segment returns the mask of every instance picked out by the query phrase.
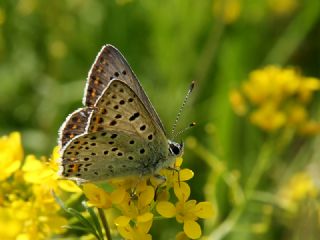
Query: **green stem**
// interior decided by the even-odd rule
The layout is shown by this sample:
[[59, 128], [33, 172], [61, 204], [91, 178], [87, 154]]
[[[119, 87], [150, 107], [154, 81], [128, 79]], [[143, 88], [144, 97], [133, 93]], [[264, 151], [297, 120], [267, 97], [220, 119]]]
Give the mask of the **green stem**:
[[256, 187], [259, 183], [262, 176], [268, 166], [268, 163], [270, 163], [270, 156], [272, 149], [272, 148], [268, 142], [263, 145], [263, 146], [261, 150], [257, 161], [247, 181], [244, 191], [247, 199], [250, 200], [254, 191]]
[[276, 63], [280, 64], [284, 64], [294, 52], [298, 47], [312, 28], [317, 22], [319, 18], [320, 6], [319, 1], [305, 1], [305, 6], [292, 21], [282, 35], [275, 44], [272, 50], [270, 51], [265, 60], [265, 64]]
[[208, 239], [213, 240], [217, 240], [221, 239], [227, 235], [233, 229], [241, 215], [244, 209], [245, 203], [237, 208], [233, 209], [225, 220], [208, 236]]
[[207, 39], [202, 52], [199, 58], [198, 65], [194, 77], [200, 87], [201, 85], [200, 83], [204, 81], [205, 77], [207, 76], [210, 69], [213, 64], [214, 59], [216, 55], [216, 51], [220, 42], [224, 29], [224, 25], [222, 20], [218, 18], [217, 18], [215, 23], [212, 28]]
[[108, 225], [107, 220], [104, 213], [103, 209], [99, 208], [98, 209], [99, 215], [103, 226], [105, 230], [105, 235], [106, 233], [107, 240], [112, 240], [112, 239], [109, 226]]
[[270, 155], [272, 151], [271, 145], [267, 143], [263, 145], [256, 163], [249, 177], [244, 190], [245, 196], [242, 202], [233, 209], [225, 220], [210, 234], [208, 239], [216, 240], [224, 238], [228, 233], [232, 231], [240, 218], [246, 207], [248, 202], [252, 199], [252, 195], [260, 180], [263, 174], [269, 165], [268, 164], [270, 159]]

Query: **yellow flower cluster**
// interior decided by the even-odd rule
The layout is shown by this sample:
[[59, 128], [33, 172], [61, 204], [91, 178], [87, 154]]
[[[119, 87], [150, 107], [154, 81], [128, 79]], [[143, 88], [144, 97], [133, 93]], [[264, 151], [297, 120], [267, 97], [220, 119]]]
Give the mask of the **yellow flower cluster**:
[[320, 123], [312, 119], [308, 110], [308, 106], [312, 99], [314, 92], [319, 91], [320, 87], [320, 83], [319, 79], [302, 76], [295, 68], [281, 68], [274, 66], [267, 66], [265, 68], [251, 72], [249, 79], [242, 84], [241, 88], [230, 92], [230, 100], [234, 110], [240, 116], [248, 115], [251, 123], [266, 131], [270, 132], [287, 127], [297, 130], [301, 134], [316, 134], [320, 132]]
[[60, 208], [54, 199], [51, 193], [52, 190], [58, 192], [62, 189], [75, 192], [80, 190], [73, 182], [67, 181], [57, 181], [56, 168], [53, 164], [45, 161], [45, 159], [37, 159], [34, 155], [29, 155], [24, 158], [23, 149], [21, 143], [21, 138], [19, 133], [15, 132], [7, 136], [0, 138], [0, 237], [7, 240], [14, 239], [22, 240], [37, 239], [46, 239], [53, 234], [61, 233], [63, 230], [62, 226], [67, 224], [67, 220], [57, 214]]
[[[175, 170], [165, 169], [161, 170], [161, 174], [167, 180], [158, 179], [154, 177], [138, 178], [129, 178], [109, 181], [114, 190], [110, 193], [95, 185], [90, 183], [84, 184], [83, 189], [84, 193], [88, 199], [90, 205], [105, 209], [114, 208], [120, 211], [120, 215], [114, 220], [116, 226], [119, 233], [124, 239], [128, 240], [153, 239], [149, 232], [157, 214], [155, 210], [160, 214], [156, 218], [162, 217], [166, 218], [175, 217], [178, 222], [184, 224], [183, 229], [186, 236], [192, 239], [198, 239], [201, 235], [201, 230], [199, 224], [195, 221], [199, 218], [210, 218], [213, 214], [213, 209], [211, 204], [207, 202], [202, 202], [198, 203], [194, 200], [188, 200], [190, 193], [190, 186], [185, 182], [193, 177], [193, 172], [188, 169], [180, 169], [182, 159], [178, 158], [175, 165]], [[173, 199], [170, 195], [172, 189], [178, 201], [174, 204], [168, 201]], [[177, 237], [181, 236], [180, 232]]]

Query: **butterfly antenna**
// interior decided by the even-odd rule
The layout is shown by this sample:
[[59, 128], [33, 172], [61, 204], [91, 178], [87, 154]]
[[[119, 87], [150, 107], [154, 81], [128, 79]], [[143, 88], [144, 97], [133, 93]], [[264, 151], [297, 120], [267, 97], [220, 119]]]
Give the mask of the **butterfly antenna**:
[[[174, 136], [176, 130], [177, 124], [180, 118], [182, 111], [184, 108], [192, 91], [193, 91], [195, 83], [195, 81], [192, 81], [192, 82], [187, 93], [183, 102], [179, 110], [174, 123], [172, 129], [171, 135]], [[191, 127], [187, 127], [187, 128], [182, 131], [184, 131], [190, 128]], [[177, 135], [179, 135], [178, 133]]]
[[177, 133], [174, 135], [172, 139], [175, 140], [177, 136], [181, 135], [183, 133], [193, 127], [197, 125], [195, 124], [197, 123], [193, 122], [189, 124], [190, 125], [185, 128], [181, 130]]

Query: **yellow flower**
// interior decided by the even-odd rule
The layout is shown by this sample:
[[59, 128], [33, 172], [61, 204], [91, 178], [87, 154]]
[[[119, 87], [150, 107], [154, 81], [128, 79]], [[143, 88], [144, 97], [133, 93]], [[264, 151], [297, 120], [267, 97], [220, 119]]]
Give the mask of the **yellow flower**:
[[289, 124], [299, 126], [299, 125], [304, 123], [307, 119], [308, 115], [307, 111], [303, 105], [299, 104], [296, 104], [292, 106], [288, 109], [288, 116], [287, 120]]
[[293, 12], [298, 6], [299, 5], [297, 0], [269, 0], [267, 1], [269, 8], [277, 15], [281, 15], [279, 16], [286, 15], [287, 15]]
[[0, 138], [0, 181], [2, 181], [9, 177], [9, 176], [17, 170], [18, 170], [20, 166], [23, 159], [23, 151], [21, 143], [21, 137], [19, 133], [17, 132], [13, 132], [8, 136], [4, 136]]
[[241, 10], [241, 7], [240, 0], [225, 0], [227, 1], [220, 0], [216, 0], [214, 1], [213, 2], [213, 12], [215, 16], [220, 17], [221, 17], [223, 21], [227, 24], [230, 24], [234, 22], [239, 18]]
[[[59, 210], [59, 206], [52, 200], [52, 195], [50, 200], [45, 196], [40, 194], [40, 195], [30, 199], [28, 201], [20, 200], [13, 201], [8, 208], [10, 212], [12, 218], [18, 220], [20, 224], [21, 230], [16, 237], [18, 239], [23, 236], [27, 239], [43, 239], [52, 234], [62, 233], [64, 229], [60, 227], [68, 223], [63, 217], [57, 215], [57, 211]], [[47, 210], [50, 209], [50, 211]]]
[[[2, 165], [7, 167], [6, 171], [1, 172], [0, 184], [1, 188], [0, 195], [0, 236], [4, 239], [47, 239], [52, 235], [61, 233], [66, 230], [60, 227], [67, 224], [67, 220], [58, 214], [60, 207], [55, 201], [50, 191], [57, 190], [57, 178], [54, 178], [56, 172], [49, 168], [48, 162], [43, 158], [39, 160], [33, 155], [29, 155], [23, 160], [23, 151], [21, 145], [19, 133], [13, 133], [8, 137], [2, 137], [0, 141], [0, 156], [4, 158], [1, 162]], [[5, 217], [5, 223], [2, 218], [2, 217]], [[6, 179], [10, 176], [10, 181]]]
[[320, 89], [320, 83], [319, 79], [313, 78], [309, 77], [311, 78], [306, 78], [301, 81], [298, 90], [298, 94], [301, 101], [305, 103], [309, 102], [311, 100], [313, 93], [314, 92]]
[[67, 53], [67, 49], [66, 45], [63, 41], [59, 40], [57, 40], [49, 42], [49, 46], [48, 48], [50, 55], [54, 58], [60, 59], [65, 57]]
[[39, 184], [44, 183], [45, 180], [52, 175], [53, 172], [43, 163], [43, 159], [42, 161], [37, 159], [34, 155], [28, 155], [25, 160], [25, 162], [22, 168], [24, 179], [26, 182], [35, 184]]
[[112, 202], [111, 197], [107, 192], [93, 184], [89, 183], [87, 183], [83, 185], [83, 191], [85, 195], [88, 199], [88, 204], [95, 207], [107, 209], [111, 207], [112, 206]]
[[298, 206], [301, 201], [307, 198], [316, 198], [319, 192], [316, 186], [316, 184], [308, 172], [300, 172], [293, 175], [293, 176], [280, 190], [278, 194], [281, 206], [289, 210], [290, 211], [296, 211]]
[[272, 131], [278, 129], [284, 125], [286, 121], [286, 115], [282, 112], [277, 110], [277, 108], [274, 104], [270, 103], [272, 104], [266, 104], [264, 105], [260, 108], [252, 113], [251, 112], [250, 118], [251, 122], [256, 125], [263, 129], [268, 131]]
[[[185, 186], [185, 185], [189, 186], [186, 184], [182, 182], [189, 180], [193, 178], [194, 174], [192, 170], [186, 168], [184, 169], [180, 169], [183, 159], [179, 157], [175, 163], [174, 169], [161, 169], [160, 174], [166, 179], [164, 183], [162, 185], [160, 182], [160, 186], [166, 186], [166, 191], [163, 191], [163, 193], [168, 193], [169, 189], [173, 187], [175, 192], [179, 190], [181, 185]], [[157, 181], [154, 180], [154, 178], [150, 180], [152, 181], [154, 186], [156, 187], [158, 186]], [[164, 196], [160, 195], [161, 200], [165, 200]], [[169, 197], [169, 194], [165, 196]], [[160, 200], [159, 197], [158, 200]]]
[[231, 90], [231, 92], [229, 94], [229, 98], [232, 106], [235, 113], [241, 116], [245, 115], [247, 111], [247, 106], [245, 102], [245, 100], [240, 92], [240, 91], [233, 89], [235, 90]]
[[58, 156], [57, 154], [58, 148], [55, 148], [53, 152], [53, 156], [49, 162], [45, 158], [39, 159], [32, 155], [28, 155], [22, 168], [24, 180], [29, 183], [36, 184], [42, 184], [49, 189], [51, 188], [53, 190], [57, 193], [61, 192], [62, 189], [67, 192], [71, 192], [78, 193], [82, 192], [80, 188], [72, 181], [68, 180], [58, 180], [59, 176], [57, 174], [55, 162]]
[[320, 83], [319, 79], [302, 76], [295, 68], [281, 68], [274, 66], [268, 66], [264, 68], [256, 70], [251, 72], [248, 80], [243, 83], [241, 89], [230, 91], [230, 100], [234, 110], [239, 116], [249, 115], [250, 122], [266, 131], [272, 132], [278, 130], [286, 128], [290, 128], [295, 132], [301, 134], [317, 134], [320, 130], [319, 128], [320, 124], [312, 120], [307, 106], [312, 99], [314, 92], [320, 91]]
[[0, 235], [2, 239], [11, 240], [15, 240], [17, 235], [21, 232], [22, 226], [21, 222], [16, 218], [12, 216], [10, 209], [0, 207]]
[[153, 186], [147, 185], [145, 181], [139, 183], [135, 189], [130, 189], [128, 193], [127, 191], [117, 191], [124, 195], [122, 201], [117, 204], [117, 208], [121, 209], [122, 215], [115, 219], [115, 224], [119, 226], [127, 226], [132, 219], [135, 222], [146, 222], [152, 220], [153, 215], [150, 211], [150, 205], [154, 198], [155, 192]]
[[312, 135], [320, 133], [320, 122], [317, 122], [313, 120], [309, 120], [305, 122], [304, 123], [299, 130], [299, 132], [303, 135]]
[[188, 200], [190, 193], [190, 188], [186, 187], [187, 183], [182, 183], [180, 191], [175, 192], [177, 197], [179, 200], [175, 205], [168, 201], [162, 201], [157, 204], [156, 208], [159, 214], [166, 218], [170, 218], [175, 217], [178, 222], [184, 224], [183, 228], [184, 232], [188, 237], [192, 239], [198, 239], [201, 235], [201, 230], [200, 226], [196, 221], [200, 218], [208, 218], [212, 217], [214, 213], [212, 205], [208, 202], [201, 202], [197, 204], [195, 200]]
[[139, 223], [134, 226], [133, 227], [129, 225], [123, 226], [118, 226], [117, 228], [120, 234], [127, 240], [142, 240], [140, 239], [147, 240], [151, 240], [152, 238], [150, 234], [148, 234], [149, 231], [152, 225], [152, 221], [149, 221], [145, 222]]
[[297, 92], [299, 85], [300, 77], [295, 71], [295, 70], [290, 68], [286, 69], [281, 69], [277, 67], [273, 66], [268, 66], [263, 69], [254, 71], [250, 73], [248, 81], [243, 84], [243, 91], [246, 96], [252, 103], [257, 105], [265, 103], [266, 101], [271, 100], [276, 103], [280, 102], [286, 97], [292, 95]]

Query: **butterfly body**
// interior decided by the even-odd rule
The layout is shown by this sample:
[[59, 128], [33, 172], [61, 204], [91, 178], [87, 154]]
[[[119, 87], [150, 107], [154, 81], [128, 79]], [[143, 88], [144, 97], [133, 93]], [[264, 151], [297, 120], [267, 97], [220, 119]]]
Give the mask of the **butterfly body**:
[[161, 122], [140, 84], [127, 63], [118, 50], [110, 45], [106, 45], [102, 49], [92, 67], [88, 77], [84, 100], [85, 107], [81, 108], [70, 114], [60, 129], [61, 165], [60, 173], [63, 177], [81, 182], [90, 181], [101, 181], [113, 178], [128, 176], [138, 176], [153, 175], [163, 168], [171, 165], [176, 157], [181, 155], [183, 146], [168, 140]]

